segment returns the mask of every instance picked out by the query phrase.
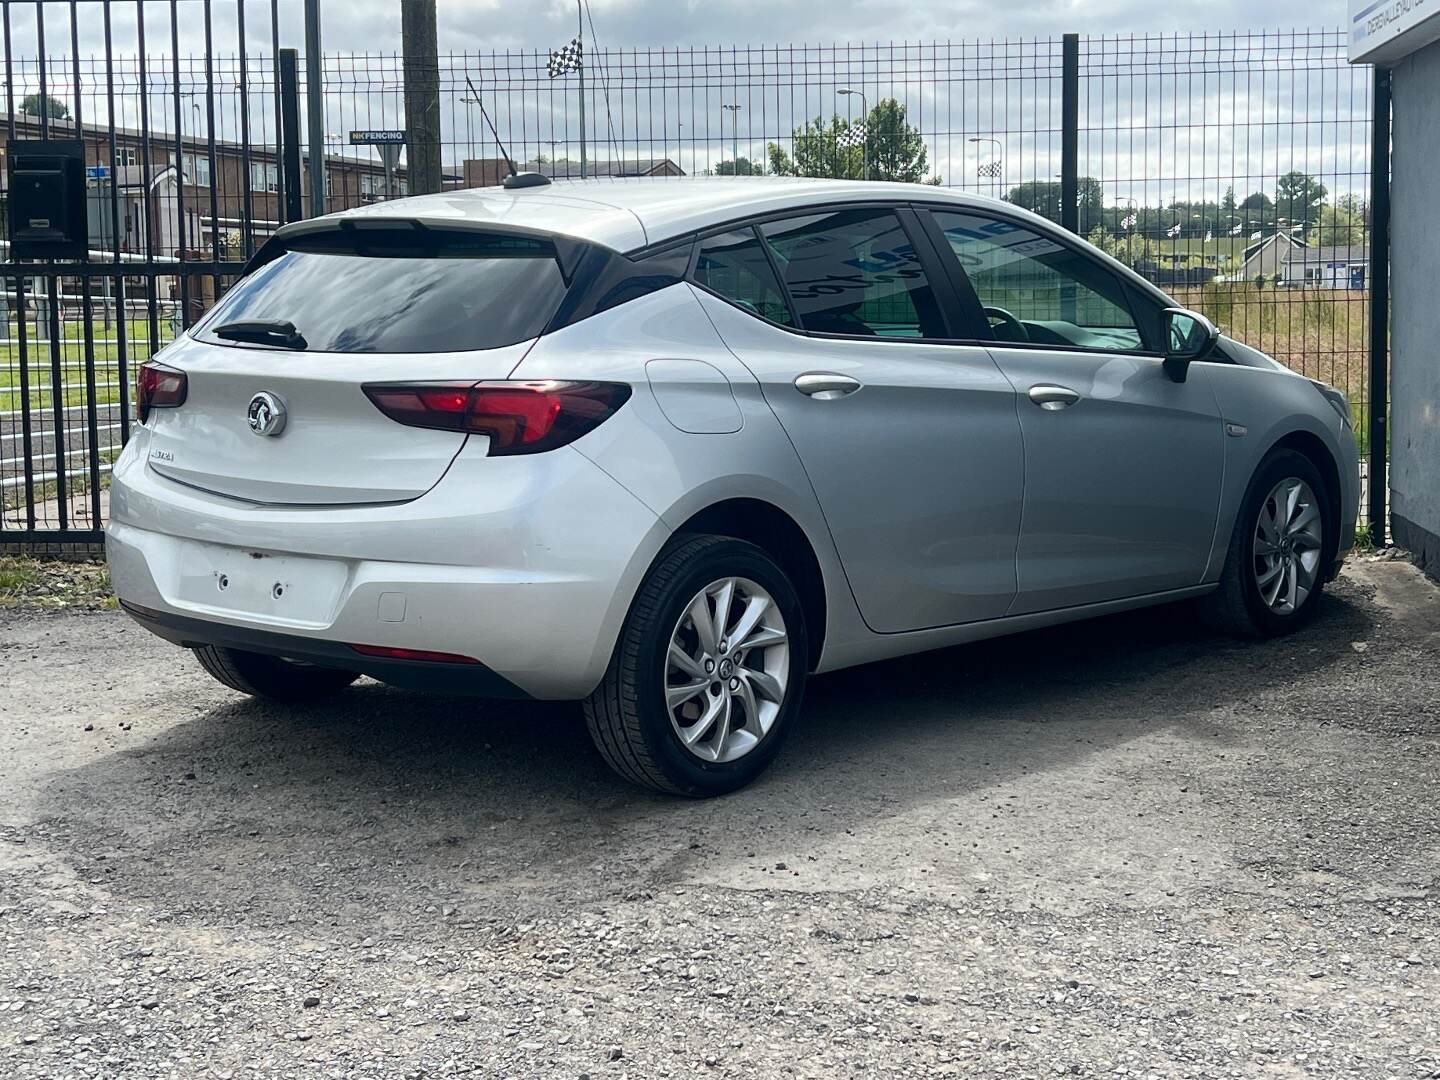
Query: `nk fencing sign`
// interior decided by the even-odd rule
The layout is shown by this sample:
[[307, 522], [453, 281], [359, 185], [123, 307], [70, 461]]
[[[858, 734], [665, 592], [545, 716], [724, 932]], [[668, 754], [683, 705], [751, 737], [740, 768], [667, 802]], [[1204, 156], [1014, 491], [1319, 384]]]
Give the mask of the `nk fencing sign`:
[[350, 130], [349, 135], [349, 145], [403, 145], [406, 141], [406, 132], [402, 129], [372, 129], [370, 130]]

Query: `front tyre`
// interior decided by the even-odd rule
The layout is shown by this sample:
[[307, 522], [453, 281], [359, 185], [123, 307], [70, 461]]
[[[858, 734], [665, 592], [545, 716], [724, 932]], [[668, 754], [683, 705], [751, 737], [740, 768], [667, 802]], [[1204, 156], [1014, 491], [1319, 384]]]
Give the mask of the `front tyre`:
[[358, 678], [358, 673], [304, 664], [277, 657], [212, 645], [196, 647], [193, 652], [203, 668], [222, 685], [251, 696], [279, 701], [296, 701], [326, 696], [343, 690]]
[[1323, 590], [1328, 553], [1333, 551], [1336, 524], [1324, 479], [1310, 459], [1295, 451], [1281, 449], [1268, 454], [1255, 473], [1238, 514], [1218, 589], [1201, 600], [1200, 611], [1206, 622], [1216, 629], [1242, 637], [1273, 637], [1296, 630], [1312, 619]]
[[695, 797], [718, 796], [746, 785], [764, 770], [779, 750], [800, 706], [808, 663], [807, 630], [799, 596], [783, 571], [759, 546], [720, 536], [694, 536], [677, 539], [653, 565], [631, 608], [604, 680], [583, 705], [587, 724], [596, 746], [613, 769], [631, 782], [667, 793]]

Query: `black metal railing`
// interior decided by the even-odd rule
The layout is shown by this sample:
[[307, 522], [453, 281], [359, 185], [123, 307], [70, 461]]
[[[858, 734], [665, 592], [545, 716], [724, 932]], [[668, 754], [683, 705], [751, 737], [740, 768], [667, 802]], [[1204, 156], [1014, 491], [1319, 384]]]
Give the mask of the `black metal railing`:
[[[783, 173], [920, 180], [1008, 200], [1053, 217], [1290, 367], [1348, 390], [1368, 460], [1367, 520], [1384, 521], [1384, 319], [1372, 326], [1371, 308], [1384, 302], [1387, 105], [1370, 68], [1349, 66], [1341, 30], [1053, 37], [1019, 41], [616, 49], [586, 41], [583, 135], [578, 74], [550, 77], [546, 49], [441, 54], [437, 68], [443, 187], [498, 184], [506, 169], [483, 112], [516, 164], [567, 177], [600, 176]], [[349, 130], [404, 128], [406, 67], [398, 50], [323, 58], [324, 201], [311, 200], [300, 157], [304, 58], [282, 50], [278, 0], [98, 0], [45, 5], [53, 27], [43, 36], [33, 0], [4, 2], [9, 137], [39, 128], [83, 133], [97, 161], [135, 161], [102, 192], [89, 264], [4, 265], [7, 351], [0, 363], [0, 537], [96, 535], [103, 517], [105, 460], [126, 438], [128, 369], [185, 326], [233, 281], [245, 258], [281, 221], [405, 194], [406, 168], [387, 180], [376, 149], [349, 145]], [[81, 57], [74, 26], [104, 26], [104, 55]], [[204, 55], [180, 56], [181, 24], [203, 29]], [[50, 96], [63, 102], [69, 117], [16, 112]]]

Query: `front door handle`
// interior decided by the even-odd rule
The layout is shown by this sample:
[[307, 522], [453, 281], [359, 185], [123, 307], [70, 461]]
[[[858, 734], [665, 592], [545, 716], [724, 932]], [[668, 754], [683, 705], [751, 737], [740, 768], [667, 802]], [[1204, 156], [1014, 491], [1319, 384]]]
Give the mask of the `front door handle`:
[[857, 379], [834, 373], [823, 372], [802, 374], [793, 381], [798, 391], [817, 400], [834, 400], [848, 395], [861, 388], [862, 384]]
[[1032, 387], [1028, 392], [1029, 399], [1037, 406], [1048, 411], [1054, 411], [1066, 408], [1078, 402], [1081, 396], [1078, 392], [1063, 386], [1041, 384]]

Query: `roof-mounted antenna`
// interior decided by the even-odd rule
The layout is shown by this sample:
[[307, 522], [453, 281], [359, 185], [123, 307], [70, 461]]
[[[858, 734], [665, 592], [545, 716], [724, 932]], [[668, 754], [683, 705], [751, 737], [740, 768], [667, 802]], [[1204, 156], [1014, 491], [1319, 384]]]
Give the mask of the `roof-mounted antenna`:
[[499, 137], [498, 133], [485, 108], [479, 94], [467, 73], [465, 79], [474, 101], [479, 105], [484, 119], [491, 132], [508, 168], [508, 174], [501, 186], [508, 190], [549, 185], [551, 181], [541, 173], [532, 171], [518, 172], [512, 159]]

